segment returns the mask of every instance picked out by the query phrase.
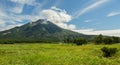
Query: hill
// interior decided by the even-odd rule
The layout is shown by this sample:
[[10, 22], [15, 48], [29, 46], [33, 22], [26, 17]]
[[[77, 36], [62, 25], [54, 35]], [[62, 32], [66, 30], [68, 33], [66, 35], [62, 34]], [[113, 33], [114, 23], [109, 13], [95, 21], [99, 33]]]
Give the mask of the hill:
[[48, 21], [45, 19], [40, 19], [34, 22], [30, 22], [22, 26], [13, 28], [5, 31], [0, 32], [0, 41], [7, 41], [22, 42], [63, 42], [64, 39], [69, 38], [73, 38], [84, 37], [89, 39], [93, 37], [94, 36], [86, 35], [75, 32], [69, 30], [63, 29], [59, 27], [53, 23], [49, 21]]

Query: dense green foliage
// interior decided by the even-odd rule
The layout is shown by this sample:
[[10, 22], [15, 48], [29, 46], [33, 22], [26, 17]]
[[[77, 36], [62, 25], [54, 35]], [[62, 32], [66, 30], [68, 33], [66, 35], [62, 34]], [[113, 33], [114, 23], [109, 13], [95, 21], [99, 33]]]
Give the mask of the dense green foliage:
[[106, 37], [105, 39], [104, 37], [103, 43], [106, 44], [113, 44], [114, 43], [112, 38], [110, 37]]
[[106, 58], [102, 56], [102, 53], [100, 49], [104, 47], [105, 45], [98, 45], [88, 44], [80, 46], [73, 45], [69, 44], [43, 44], [45, 43], [41, 44], [29, 44], [24, 43], [20, 44], [0, 44], [0, 65], [119, 65], [120, 63], [120, 44], [108, 45], [106, 45], [106, 47], [118, 48], [119, 52], [115, 55], [109, 58]]
[[106, 57], [110, 57], [114, 55], [115, 55], [118, 50], [117, 48], [112, 48], [105, 47], [101, 48], [101, 49], [103, 53], [103, 56]]
[[115, 36], [109, 37], [111, 36], [107, 37], [109, 36], [104, 36], [100, 34], [101, 35], [96, 36], [94, 39], [95, 43], [98, 44], [109, 44], [120, 43], [120, 38], [118, 37], [113, 37]]
[[98, 44], [103, 43], [103, 37], [100, 33], [100, 35], [96, 36], [94, 41], [96, 41], [94, 42]]
[[89, 43], [87, 42], [89, 41], [85, 38], [74, 38], [70, 39], [72, 38], [68, 38], [64, 40], [64, 43], [72, 43], [77, 45], [81, 45]]
[[76, 45], [80, 45], [87, 44], [88, 43], [87, 39], [83, 38], [78, 38], [74, 40], [74, 42]]

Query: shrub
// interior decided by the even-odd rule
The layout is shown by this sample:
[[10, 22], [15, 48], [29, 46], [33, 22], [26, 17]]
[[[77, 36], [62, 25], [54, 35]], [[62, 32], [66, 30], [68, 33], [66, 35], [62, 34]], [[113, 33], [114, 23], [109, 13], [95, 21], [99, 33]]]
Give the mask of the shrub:
[[115, 55], [117, 51], [118, 52], [117, 48], [112, 48], [105, 47], [101, 48], [101, 49], [103, 53], [103, 56], [106, 57], [110, 57], [114, 55], [114, 53]]

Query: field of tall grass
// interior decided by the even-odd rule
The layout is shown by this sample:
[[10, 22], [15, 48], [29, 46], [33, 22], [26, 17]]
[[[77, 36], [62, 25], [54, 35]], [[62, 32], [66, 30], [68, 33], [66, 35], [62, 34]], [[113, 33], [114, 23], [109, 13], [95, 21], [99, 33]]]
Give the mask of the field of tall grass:
[[[22, 43], [24, 44], [1, 44], [0, 47], [0, 65], [120, 65], [120, 44], [108, 45], [99, 45], [89, 44], [78, 46], [70, 44], [44, 44], [38, 43], [28, 44]], [[100, 49], [105, 46], [107, 47], [111, 47], [118, 48], [119, 52], [115, 55], [109, 58], [106, 58], [102, 56], [102, 51]]]

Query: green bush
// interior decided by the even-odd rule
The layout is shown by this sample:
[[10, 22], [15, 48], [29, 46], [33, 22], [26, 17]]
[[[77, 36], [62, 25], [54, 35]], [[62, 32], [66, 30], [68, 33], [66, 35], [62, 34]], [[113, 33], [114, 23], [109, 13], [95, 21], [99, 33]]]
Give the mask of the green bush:
[[105, 47], [101, 48], [101, 49], [103, 53], [103, 56], [106, 57], [110, 57], [114, 55], [114, 53], [115, 55], [117, 51], [118, 52], [117, 48], [112, 48]]

